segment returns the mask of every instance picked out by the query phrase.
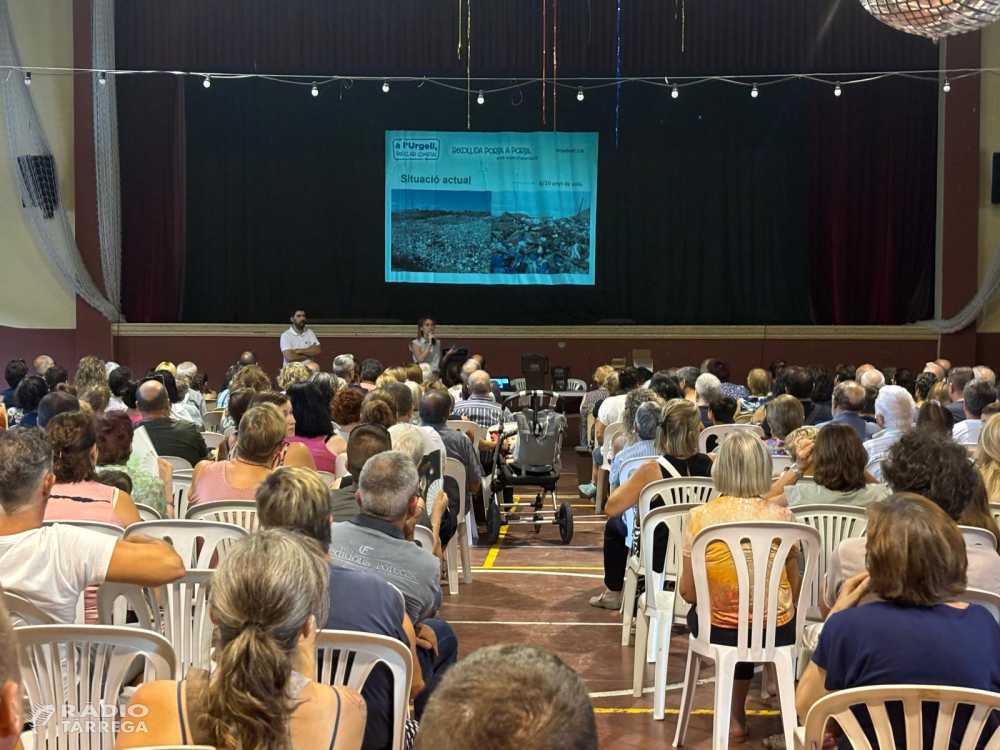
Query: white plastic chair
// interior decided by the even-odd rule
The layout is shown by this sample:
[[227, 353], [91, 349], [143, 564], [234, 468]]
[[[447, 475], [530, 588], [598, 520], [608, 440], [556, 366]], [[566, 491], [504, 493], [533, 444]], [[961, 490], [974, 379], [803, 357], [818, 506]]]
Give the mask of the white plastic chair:
[[145, 504], [136, 502], [135, 506], [140, 518], [143, 521], [160, 520], [164, 517], [154, 508]]
[[[641, 529], [642, 521], [650, 511], [651, 503], [659, 496], [666, 507], [684, 504], [704, 504], [719, 496], [711, 478], [693, 477], [682, 477], [657, 480], [647, 485], [641, 492], [636, 510], [637, 514], [635, 524]], [[638, 555], [630, 555], [623, 590], [622, 646], [628, 646], [631, 642], [632, 613], [636, 605], [636, 593], [638, 586], [638, 578], [643, 566]], [[631, 545], [631, 539], [625, 542]]]
[[336, 473], [332, 473], [324, 471], [317, 470], [317, 472], [328, 488], [336, 481], [338, 477]]
[[757, 425], [749, 424], [729, 424], [727, 425], [717, 425], [706, 428], [699, 435], [699, 452], [703, 453], [707, 453], [707, 443], [709, 438], [715, 436], [720, 444], [726, 435], [736, 432], [743, 431], [747, 431], [764, 439], [765, 434], [762, 428]]
[[604, 503], [604, 485], [605, 479], [609, 477], [611, 466], [611, 455], [613, 442], [618, 435], [622, 432], [623, 427], [621, 422], [614, 422], [605, 429], [601, 452], [602, 458], [602, 463], [599, 469], [597, 479], [595, 505], [595, 514], [601, 514]]
[[511, 386], [515, 392], [521, 392], [527, 390], [525, 378], [514, 378], [509, 381]]
[[637, 469], [646, 463], [657, 458], [657, 455], [651, 455], [647, 456], [642, 456], [629, 459], [622, 463], [619, 469], [618, 482], [618, 486], [625, 483]]
[[997, 540], [993, 533], [985, 529], [975, 527], [959, 525], [959, 527], [967, 546], [988, 548], [993, 550], [997, 550]]
[[174, 456], [160, 456], [160, 458], [164, 459], [172, 466], [175, 471], [180, 470], [193, 470], [192, 464], [186, 460], [186, 459]]
[[189, 520], [200, 521], [212, 521], [227, 524], [232, 524], [243, 528], [248, 534], [252, 534], [258, 527], [256, 502], [252, 501], [234, 499], [198, 504], [189, 508], [185, 517]]
[[817, 574], [810, 592], [809, 608], [806, 614], [807, 619], [814, 621], [823, 621], [820, 611], [820, 589], [828, 568], [829, 558], [843, 539], [860, 537], [865, 534], [867, 523], [866, 510], [862, 508], [832, 504], [799, 505], [792, 509], [798, 522], [808, 524], [819, 532], [821, 539], [820, 553]]
[[74, 520], [47, 520], [42, 522], [44, 526], [52, 526], [56, 524], [68, 525], [89, 530], [122, 539], [125, 528], [108, 523], [94, 521]]
[[143, 522], [131, 525], [126, 531], [124, 536], [126, 540], [133, 534], [145, 534], [154, 538], [169, 541], [188, 569], [211, 569], [211, 560], [216, 553], [222, 558], [232, 542], [238, 541], [248, 536], [247, 531], [238, 525], [202, 520], [198, 521], [177, 519]]
[[223, 436], [227, 439], [236, 433], [237, 429], [235, 426], [227, 427], [223, 432]]
[[[2, 596], [2, 601], [16, 627], [27, 625], [37, 625], [54, 624], [54, 620], [29, 600], [19, 595], [3, 589]], [[20, 625], [16, 622], [20, 620]]]
[[468, 521], [467, 514], [470, 510], [467, 500], [467, 474], [465, 466], [457, 459], [449, 457], [445, 460], [444, 472], [445, 476], [453, 478], [457, 483], [459, 490], [459, 510], [457, 530], [444, 551], [448, 569], [449, 589], [449, 594], [454, 595], [458, 593], [458, 556], [461, 555], [462, 567], [462, 581], [469, 585], [472, 581], [471, 555], [466, 525]]
[[[818, 750], [822, 747], [827, 724], [832, 719], [839, 724], [845, 740], [857, 748], [873, 748], [853, 711], [853, 706], [866, 708], [877, 738], [874, 750], [894, 750], [898, 746], [904, 746], [909, 750], [918, 750], [928, 745], [924, 740], [924, 733], [931, 728], [925, 722], [924, 707], [936, 710], [935, 732], [930, 748], [948, 748], [958, 706], [971, 706], [973, 710], [963, 736], [956, 738], [963, 749], [976, 747], [988, 719], [993, 711], [1000, 709], [1000, 693], [964, 688], [924, 685], [882, 685], [841, 690], [824, 696], [810, 708], [803, 727], [796, 730], [794, 747], [798, 750]], [[902, 705], [906, 737], [896, 737], [887, 708], [889, 703]], [[986, 737], [985, 748], [996, 748], [1000, 737], [995, 729], [991, 737]]]
[[[210, 430], [217, 434], [226, 410], [217, 410], [219, 409], [205, 413], [202, 418], [205, 429]], [[206, 432], [202, 434], [204, 438], [210, 433]]]
[[373, 668], [380, 663], [385, 664], [393, 675], [393, 705], [395, 709], [393, 720], [393, 750], [402, 750], [405, 742], [405, 725], [409, 715], [409, 698], [414, 666], [410, 651], [403, 643], [387, 636], [356, 632], [332, 630], [319, 630], [316, 637], [317, 671], [317, 682], [331, 686], [344, 686], [360, 692]]
[[218, 449], [224, 442], [225, 438], [222, 434], [215, 432], [204, 432], [202, 437], [207, 447], [210, 451]]
[[190, 473], [182, 474], [175, 472], [172, 478], [172, 489], [174, 504], [174, 513], [177, 518], [184, 518], [188, 507], [192, 483], [192, 477]]
[[414, 542], [420, 547], [433, 554], [435, 543], [433, 531], [425, 526], [418, 525], [414, 527]]
[[446, 427], [458, 430], [464, 434], [473, 433], [474, 437], [474, 446], [477, 452], [479, 451], [479, 441], [486, 439], [486, 428], [483, 426], [468, 420], [447, 420]]
[[[35, 722], [34, 748], [89, 748], [93, 750], [111, 750], [114, 746], [117, 727], [114, 718], [130, 718], [120, 715], [108, 718], [106, 727], [101, 725], [101, 718], [83, 714], [105, 705], [119, 707], [123, 704], [122, 691], [133, 663], [138, 659], [144, 660], [146, 681], [176, 679], [178, 662], [168, 640], [157, 633], [131, 628], [76, 625], [38, 625], [17, 628], [21, 676], [27, 698], [36, 717], [40, 711], [55, 711], [48, 720]], [[65, 723], [61, 716], [62, 711], [83, 720]]]
[[970, 588], [967, 588], [965, 592], [958, 597], [958, 600], [964, 602], [971, 604], [977, 604], [987, 609], [1000, 625], [1000, 596], [994, 592]]
[[572, 391], [580, 391], [587, 392], [587, 384], [585, 380], [573, 378], [569, 378], [567, 382], [567, 390]]
[[336, 455], [335, 464], [335, 478], [341, 478], [350, 474], [347, 467], [347, 452]]
[[102, 624], [124, 625], [124, 607], [119, 606], [121, 598], [128, 603], [137, 617], [139, 628], [164, 635], [171, 644], [177, 659], [179, 674], [182, 678], [192, 667], [206, 669], [210, 667], [211, 644], [213, 628], [208, 609], [208, 594], [213, 570], [189, 570], [181, 578], [158, 587], [147, 587], [106, 582], [99, 587], [97, 597], [99, 618]]
[[[797, 722], [794, 696], [795, 658], [801, 641], [805, 617], [796, 617], [796, 643], [786, 646], [774, 646], [779, 584], [789, 552], [802, 541], [805, 548], [806, 564], [796, 611], [802, 611], [817, 570], [821, 537], [815, 529], [804, 524], [783, 522], [751, 522], [714, 525], [703, 530], [692, 540], [691, 559], [697, 601], [701, 603], [698, 613], [699, 637], [689, 636], [688, 654], [678, 722], [674, 742], [675, 748], [683, 745], [691, 712], [702, 658], [715, 662], [715, 689], [713, 737], [713, 750], [728, 749], [734, 669], [738, 662], [774, 663], [786, 745], [791, 747]], [[711, 643], [711, 599], [706, 567], [706, 552], [710, 544], [726, 544], [733, 558], [739, 586], [738, 646], [727, 646]], [[745, 539], [749, 544], [753, 568], [751, 580], [743, 545]], [[750, 595], [751, 588], [755, 595], [751, 603]], [[772, 546], [776, 541], [778, 545], [776, 552]]]
[[[664, 718], [670, 636], [676, 613], [677, 583], [680, 575], [684, 524], [687, 514], [698, 504], [684, 504], [654, 509], [643, 518], [641, 529], [641, 546], [647, 591], [639, 597], [637, 612], [636, 641], [633, 669], [633, 697], [642, 697], [642, 692], [650, 619], [656, 620], [655, 645], [652, 650], [655, 662], [653, 719], [660, 720]], [[662, 560], [662, 571], [658, 573], [654, 570], [654, 534], [660, 525], [666, 526], [668, 531], [666, 555]], [[667, 590], [666, 582], [671, 582], [672, 586]]]

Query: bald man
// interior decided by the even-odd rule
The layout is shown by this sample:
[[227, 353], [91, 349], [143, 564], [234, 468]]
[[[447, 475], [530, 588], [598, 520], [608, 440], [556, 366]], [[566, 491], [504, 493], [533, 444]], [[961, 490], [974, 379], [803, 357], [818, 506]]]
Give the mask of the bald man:
[[137, 403], [142, 419], [137, 426], [145, 428], [150, 439], [158, 455], [179, 457], [188, 461], [192, 467], [208, 456], [208, 449], [197, 426], [192, 422], [184, 422], [175, 420], [170, 417], [170, 403], [166, 387], [156, 379], [149, 379], [141, 384], [137, 392]]

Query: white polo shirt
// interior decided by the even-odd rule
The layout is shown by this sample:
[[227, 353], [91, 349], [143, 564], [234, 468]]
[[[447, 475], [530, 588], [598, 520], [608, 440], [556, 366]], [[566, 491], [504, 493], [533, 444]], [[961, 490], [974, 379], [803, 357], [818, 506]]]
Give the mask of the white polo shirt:
[[[310, 328], [306, 328], [301, 334], [297, 332], [293, 325], [280, 335], [280, 347], [283, 352], [287, 350], [297, 350], [306, 349], [319, 344], [318, 339], [315, 334]], [[313, 362], [311, 359], [304, 359], [303, 363]], [[289, 364], [286, 358], [283, 364]]]

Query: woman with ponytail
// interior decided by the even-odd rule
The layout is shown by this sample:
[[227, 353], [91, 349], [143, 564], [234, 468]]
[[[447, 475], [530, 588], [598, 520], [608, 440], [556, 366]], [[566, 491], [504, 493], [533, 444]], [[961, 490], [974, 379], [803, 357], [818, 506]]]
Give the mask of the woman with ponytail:
[[[660, 416], [655, 445], [660, 457], [643, 464], [628, 479], [612, 492], [605, 507], [605, 513], [610, 517], [605, 529], [604, 550], [605, 591], [589, 600], [592, 606], [619, 610], [631, 543], [630, 531], [637, 527], [634, 508], [638, 503], [641, 490], [651, 482], [662, 479], [682, 477], [707, 477], [711, 475], [712, 460], [708, 455], [698, 452], [698, 436], [702, 428], [699, 409], [694, 403], [683, 399], [672, 399], [660, 408]], [[655, 537], [657, 559], [661, 559], [666, 549], [666, 528], [660, 527], [661, 533]], [[653, 508], [661, 506], [663, 501], [655, 500], [652, 504]]]
[[316, 624], [327, 622], [329, 566], [306, 539], [288, 530], [265, 529], [237, 543], [223, 559], [213, 577], [209, 599], [211, 620], [217, 625], [212, 673], [192, 668], [182, 682], [158, 681], [141, 686], [130, 701], [128, 716], [139, 716], [145, 707], [144, 731], [119, 732], [116, 749], [160, 745], [210, 745], [221, 750], [359, 750], [367, 716], [364, 702], [355, 691], [341, 687], [333, 688], [314, 682]]

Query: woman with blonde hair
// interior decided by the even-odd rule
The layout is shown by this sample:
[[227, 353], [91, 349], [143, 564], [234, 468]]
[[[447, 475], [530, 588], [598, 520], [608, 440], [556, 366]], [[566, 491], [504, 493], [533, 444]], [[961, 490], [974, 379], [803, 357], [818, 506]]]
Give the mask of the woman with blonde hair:
[[200, 461], [194, 469], [189, 506], [209, 502], [234, 499], [253, 501], [258, 484], [281, 462], [286, 432], [286, 418], [274, 404], [265, 403], [248, 409], [240, 421], [238, 436], [232, 458], [225, 461]]
[[79, 360], [73, 384], [80, 395], [95, 387], [107, 385], [107, 373], [105, 363], [96, 356], [88, 355]]
[[985, 485], [989, 503], [1000, 503], [1000, 420], [990, 419], [983, 425], [975, 452], [975, 464], [982, 476]]
[[[688, 614], [688, 626], [694, 636], [698, 634], [698, 606], [711, 608], [712, 642], [737, 646], [740, 592], [733, 557], [723, 545], [706, 556], [706, 572], [709, 584], [710, 602], [696, 601], [691, 549], [695, 536], [704, 529], [726, 523], [763, 521], [794, 522], [796, 517], [790, 511], [765, 500], [763, 496], [770, 486], [772, 459], [769, 449], [759, 438], [747, 432], [736, 432], [727, 436], [720, 445], [711, 472], [715, 487], [720, 493], [719, 497], [690, 511], [685, 522], [682, 570], [677, 589], [686, 602], [693, 605]], [[777, 601], [775, 644], [779, 646], [794, 644], [796, 636], [794, 601], [798, 595], [800, 581], [798, 545], [793, 545], [782, 569]], [[743, 742], [747, 735], [745, 703], [754, 669], [753, 663], [736, 664], [731, 710], [730, 741]]]
[[282, 391], [286, 391], [292, 384], [309, 381], [312, 374], [310, 369], [300, 362], [294, 362], [283, 366], [279, 372], [277, 379], [278, 385]]
[[[702, 428], [700, 412], [695, 403], [682, 399], [672, 399], [660, 408], [659, 423], [655, 441], [655, 448], [660, 457], [644, 463], [623, 483], [611, 493], [604, 511], [609, 517], [604, 534], [604, 591], [590, 599], [591, 606], [617, 610], [621, 604], [621, 595], [631, 542], [630, 525], [634, 528], [633, 512], [625, 519], [624, 514], [638, 504], [640, 492], [651, 482], [668, 478], [711, 476], [712, 459], [708, 456], [698, 452], [698, 436]], [[654, 540], [658, 552], [661, 546], [665, 553], [666, 534]], [[651, 507], [658, 507], [663, 502], [657, 501]]]
[[232, 546], [215, 571], [209, 595], [210, 615], [218, 630], [212, 672], [191, 668], [183, 681], [153, 681], [138, 688], [128, 707], [144, 706], [144, 732], [119, 732], [116, 748], [131, 748], [155, 745], [210, 745], [221, 750], [277, 749], [316, 750], [359, 750], [366, 723], [366, 706], [358, 693], [346, 687], [331, 687], [314, 682], [316, 630], [326, 622], [330, 606], [329, 585], [330, 570], [316, 544], [293, 532], [274, 528], [261, 530]]

